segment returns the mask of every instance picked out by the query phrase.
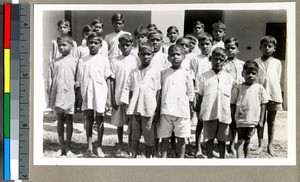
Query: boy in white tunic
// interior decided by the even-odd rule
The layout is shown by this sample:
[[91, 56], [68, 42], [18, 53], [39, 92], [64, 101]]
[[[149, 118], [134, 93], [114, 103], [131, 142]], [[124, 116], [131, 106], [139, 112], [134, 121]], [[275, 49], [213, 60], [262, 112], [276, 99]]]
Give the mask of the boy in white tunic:
[[217, 47], [225, 48], [224, 41], [223, 43], [223, 38], [226, 34], [226, 25], [219, 21], [219, 22], [214, 23], [212, 27], [213, 27], [213, 34], [212, 32], [214, 40], [213, 44], [212, 49], [213, 50]]
[[121, 52], [119, 49], [118, 44], [119, 44], [118, 39], [121, 35], [126, 34], [132, 35], [129, 32], [123, 31], [124, 23], [125, 23], [125, 19], [124, 15], [120, 14], [121, 13], [117, 13], [113, 15], [111, 21], [112, 19], [112, 23], [114, 31], [115, 32], [110, 33], [105, 36], [105, 40], [108, 44], [108, 56], [109, 60], [111, 60], [123, 54]]
[[139, 150], [139, 141], [143, 133], [145, 143], [145, 154], [146, 158], [150, 158], [153, 149], [155, 137], [154, 134], [154, 125], [155, 125], [153, 120], [156, 113], [157, 103], [159, 92], [161, 88], [160, 81], [160, 71], [155, 68], [151, 66], [151, 61], [153, 57], [153, 47], [148, 43], [144, 43], [140, 45], [139, 52], [139, 56], [141, 63], [139, 67], [135, 69], [129, 74], [129, 78], [126, 83], [125, 90], [130, 91], [131, 96], [127, 112], [128, 115], [131, 115], [132, 133], [132, 149], [133, 157], [136, 158]]
[[212, 53], [212, 69], [204, 73], [200, 76], [198, 89], [196, 93], [198, 94], [197, 99], [197, 104], [201, 106], [200, 109], [200, 117], [203, 121], [203, 136], [206, 143], [207, 153], [207, 158], [212, 158], [213, 153], [213, 149], [214, 139], [217, 138], [220, 158], [225, 158], [225, 142], [231, 141], [232, 137], [230, 126], [231, 121], [230, 100], [232, 87], [234, 83], [232, 76], [228, 73], [222, 70], [222, 68], [227, 58], [226, 54], [224, 49], [217, 47]]
[[262, 53], [261, 57], [254, 60], [259, 65], [259, 69], [257, 82], [262, 85], [263, 85], [267, 92], [268, 96], [269, 102], [266, 107], [266, 116], [262, 126], [258, 128], [258, 132], [259, 144], [258, 152], [262, 152], [262, 146], [264, 125], [266, 121], [268, 125], [268, 146], [267, 151], [272, 157], [274, 152], [273, 149], [273, 144], [275, 128], [275, 121], [276, 115], [278, 110], [282, 110], [282, 99], [280, 82], [282, 69], [280, 60], [276, 59], [272, 55], [276, 50], [277, 41], [274, 37], [270, 36], [266, 36], [261, 39], [260, 44], [260, 49]]
[[[58, 50], [62, 56], [51, 61], [49, 67], [48, 90], [48, 95], [51, 107], [55, 113], [57, 117], [57, 129], [60, 147], [59, 155], [65, 155], [72, 158], [73, 154], [70, 149], [70, 145], [73, 129], [73, 120], [75, 97], [75, 89], [74, 91], [77, 64], [78, 60], [70, 55], [73, 45], [73, 39], [67, 35], [63, 35], [57, 38]], [[67, 136], [65, 141], [64, 137], [64, 124], [66, 124], [66, 130]]]
[[231, 105], [232, 119], [236, 124], [238, 135], [238, 147], [237, 158], [241, 158], [243, 154], [245, 158], [249, 158], [250, 154], [250, 138], [254, 135], [256, 126], [258, 125], [262, 125], [263, 123], [265, 112], [265, 105], [268, 101], [267, 94], [263, 86], [255, 82], [258, 75], [258, 66], [256, 62], [252, 61], [248, 61], [244, 64], [243, 75], [246, 81], [241, 84], [235, 86], [232, 92]]
[[[111, 76], [114, 78], [112, 86], [112, 108], [111, 123], [117, 127], [118, 142], [118, 148], [116, 154], [121, 156], [124, 154], [123, 137], [123, 132], [124, 124], [128, 124], [126, 112], [126, 107], [122, 101], [121, 103], [121, 95], [126, 96], [123, 92], [125, 88], [125, 85], [128, 79], [129, 74], [131, 71], [139, 66], [139, 60], [135, 56], [131, 54], [131, 50], [133, 45], [133, 37], [128, 34], [124, 34], [119, 37], [119, 48], [123, 55], [119, 56], [111, 61], [111, 67], [113, 75]], [[128, 138], [128, 145], [131, 149], [131, 135]], [[130, 96], [128, 92], [127, 98]], [[130, 135], [130, 130], [129, 133]]]
[[162, 93], [160, 113], [161, 114], [157, 129], [157, 137], [162, 139], [162, 145], [161, 150], [162, 158], [166, 158], [169, 145], [169, 141], [173, 131], [177, 140], [177, 149], [179, 158], [184, 158], [185, 154], [185, 138], [190, 137], [190, 111], [194, 95], [193, 82], [191, 77], [188, 71], [180, 66], [185, 57], [185, 53], [183, 47], [179, 45], [171, 45], [169, 49], [169, 54], [168, 58], [172, 65], [171, 67], [166, 69], [162, 71], [161, 82], [162, 80]]
[[77, 79], [81, 88], [82, 104], [82, 109], [86, 123], [86, 132], [88, 147], [86, 154], [89, 158], [92, 154], [92, 135], [93, 131], [94, 115], [96, 111], [96, 119], [98, 136], [97, 147], [97, 154], [100, 158], [105, 156], [102, 150], [102, 141], [104, 129], [103, 114], [105, 110], [108, 94], [108, 88], [107, 84], [108, 79], [111, 75], [110, 64], [108, 59], [102, 55], [98, 54], [98, 51], [101, 46], [102, 39], [101, 35], [96, 32], [92, 32], [88, 37], [87, 42], [90, 52], [90, 54], [86, 56], [79, 60], [78, 71], [78, 77]]

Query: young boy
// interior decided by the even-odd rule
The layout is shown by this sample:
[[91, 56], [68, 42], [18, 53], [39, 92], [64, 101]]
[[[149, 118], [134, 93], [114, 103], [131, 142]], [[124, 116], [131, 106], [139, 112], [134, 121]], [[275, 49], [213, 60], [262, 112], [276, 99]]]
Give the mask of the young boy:
[[142, 43], [147, 42], [148, 38], [147, 39], [148, 35], [148, 29], [142, 25], [136, 29], [134, 33], [135, 43], [136, 43], [136, 47], [133, 47], [131, 53], [132, 54], [138, 58], [138, 51], [139, 47]]
[[[194, 57], [191, 61], [191, 73], [194, 80], [195, 89], [195, 93], [197, 93], [199, 84], [198, 81], [201, 75], [206, 72], [210, 70], [211, 70], [211, 63], [209, 59], [210, 54], [213, 40], [212, 36], [208, 33], [204, 33], [203, 35], [199, 37], [198, 41], [198, 45], [202, 53], [196, 57]], [[198, 116], [195, 135], [196, 141], [196, 148], [195, 157], [198, 158], [202, 158], [204, 157], [202, 152], [201, 145], [201, 134], [203, 126], [203, 122], [200, 117], [200, 108], [195, 107], [194, 109], [197, 113], [197, 118]]]
[[212, 48], [213, 51], [216, 47], [226, 48], [224, 46], [223, 38], [226, 34], [226, 25], [219, 21], [219, 22], [214, 23], [213, 26], [213, 34], [214, 40]]
[[211, 61], [212, 69], [204, 73], [200, 76], [198, 88], [197, 93], [197, 104], [200, 108], [200, 115], [203, 122], [203, 133], [204, 141], [206, 141], [207, 155], [208, 158], [212, 158], [213, 154], [213, 149], [214, 139], [217, 138], [220, 158], [225, 158], [225, 142], [230, 141], [232, 137], [230, 126], [231, 121], [230, 104], [231, 91], [234, 81], [231, 75], [224, 71], [221, 70], [227, 58], [224, 48], [216, 48], [212, 53]]
[[168, 58], [172, 65], [171, 67], [166, 69], [162, 71], [162, 93], [160, 115], [161, 113], [160, 121], [157, 128], [157, 137], [162, 139], [162, 145], [161, 150], [162, 158], [166, 158], [169, 145], [169, 140], [172, 135], [173, 131], [177, 140], [177, 149], [179, 158], [184, 158], [185, 154], [185, 138], [190, 138], [190, 110], [194, 96], [194, 92], [192, 79], [188, 71], [182, 68], [181, 64], [185, 56], [185, 52], [182, 46], [177, 44], [175, 45], [171, 45], [169, 49], [169, 54]]
[[148, 43], [142, 43], [139, 48], [139, 56], [141, 63], [141, 65], [130, 73], [126, 85], [125, 90], [130, 91], [131, 98], [129, 104], [127, 111], [127, 115], [132, 115], [132, 149], [133, 157], [136, 158], [139, 150], [139, 142], [142, 132], [144, 137], [145, 143], [145, 154], [146, 158], [150, 158], [153, 149], [155, 137], [154, 136], [154, 120], [155, 112], [157, 107], [157, 103], [159, 92], [161, 88], [160, 81], [160, 71], [150, 65], [153, 57], [153, 47]]
[[[73, 128], [73, 116], [74, 112], [75, 92], [74, 90], [77, 64], [78, 60], [70, 55], [73, 45], [73, 40], [70, 36], [66, 35], [62, 35], [57, 38], [58, 50], [62, 56], [55, 59], [50, 63], [49, 69], [48, 90], [48, 95], [51, 107], [55, 113], [57, 117], [57, 129], [60, 147], [60, 152], [59, 150], [61, 156], [66, 155], [67, 157], [71, 157], [74, 155], [70, 149], [70, 144], [72, 136]], [[66, 141], [64, 139], [64, 124], [66, 124], [66, 130], [67, 134]]]
[[[118, 143], [117, 155], [124, 156], [123, 135], [124, 124], [128, 124], [127, 122], [127, 118], [125, 105], [121, 101], [121, 97], [122, 93], [125, 88], [125, 84], [127, 81], [129, 73], [134, 69], [138, 67], [139, 63], [138, 59], [130, 53], [133, 45], [133, 37], [128, 34], [124, 34], [119, 37], [119, 48], [123, 54], [121, 55], [111, 61], [112, 73], [113, 73], [112, 77], [114, 78], [112, 86], [112, 108], [111, 123], [117, 127]], [[128, 146], [132, 145], [131, 144], [131, 140], [129, 135], [128, 140]]]
[[[200, 36], [204, 34], [204, 25], [201, 21], [197, 21], [195, 22], [194, 22], [192, 26], [193, 26], [193, 34], [198, 40], [199, 36]], [[193, 49], [193, 53], [197, 55], [201, 54], [201, 51], [198, 46], [198, 42], [197, 41], [197, 46], [196, 44], [194, 51]]]
[[177, 27], [175, 26], [170, 26], [167, 30], [167, 37], [169, 38], [169, 42], [165, 42], [163, 45], [163, 47], [166, 53], [167, 53], [168, 49], [171, 45], [175, 44], [177, 39], [179, 35], [179, 31]]
[[190, 39], [188, 40], [190, 40], [190, 53], [191, 53], [196, 56], [197, 56], [194, 52], [195, 46], [197, 45], [198, 39], [192, 34], [188, 34], [183, 37]]
[[82, 29], [82, 35], [83, 39], [82, 41], [82, 45], [77, 48], [77, 55], [79, 59], [85, 56], [89, 55], [89, 51], [88, 47], [86, 43], [87, 43], [87, 37], [91, 34], [93, 30], [92, 26], [88, 25], [85, 25]]
[[241, 158], [243, 153], [245, 158], [249, 158], [250, 152], [250, 138], [254, 135], [255, 131], [255, 127], [258, 125], [262, 126], [264, 118], [265, 112], [265, 105], [268, 101], [267, 94], [264, 88], [259, 84], [255, 82], [258, 75], [258, 66], [256, 62], [252, 61], [248, 61], [244, 64], [243, 75], [245, 80], [242, 84], [236, 85], [232, 91], [231, 106], [231, 111], [233, 116], [232, 120], [235, 121], [238, 133], [238, 147], [237, 158]]
[[154, 31], [158, 30], [157, 26], [154, 24], [151, 24], [147, 25], [146, 29], [147, 28], [149, 33]]
[[[103, 33], [103, 31], [104, 25], [100, 18], [98, 18], [94, 19], [91, 23], [92, 27], [93, 27], [93, 31], [99, 33], [101, 36]], [[104, 39], [102, 42], [102, 45], [98, 52], [98, 54], [99, 54], [105, 57], [108, 57], [108, 44]]]
[[[242, 75], [243, 67], [244, 63], [245, 62], [238, 59], [237, 56], [239, 52], [239, 44], [237, 39], [233, 38], [230, 38], [225, 40], [225, 48], [227, 56], [228, 57], [226, 62], [223, 68], [224, 70], [233, 76], [235, 84], [240, 84], [244, 82], [244, 79]], [[236, 151], [234, 147], [236, 135], [236, 125], [234, 121], [234, 119], [232, 123], [231, 122], [231, 127], [233, 135], [233, 139], [230, 143], [230, 150], [235, 157], [236, 155]]]
[[191, 43], [190, 39], [183, 37], [181, 37], [177, 39], [176, 44], [180, 45], [181, 46], [182, 46], [185, 56], [185, 58], [182, 62], [181, 67], [182, 67], [188, 71], [190, 71], [191, 64], [191, 60], [193, 59], [194, 54], [190, 53], [190, 41]]
[[260, 44], [260, 49], [262, 53], [261, 57], [254, 60], [259, 66], [258, 77], [257, 82], [262, 85], [263, 85], [267, 92], [268, 96], [269, 102], [266, 107], [266, 117], [261, 127], [258, 127], [258, 131], [259, 145], [258, 152], [262, 151], [263, 134], [265, 121], [267, 121], [268, 127], [268, 147], [267, 151], [272, 157], [274, 153], [273, 148], [273, 143], [275, 128], [275, 120], [277, 111], [282, 109], [282, 99], [280, 82], [281, 74], [281, 64], [280, 60], [276, 59], [272, 55], [276, 50], [277, 41], [274, 37], [270, 36], [266, 36], [261, 39]]
[[152, 45], [153, 49], [153, 58], [151, 62], [151, 66], [161, 71], [169, 67], [170, 64], [168, 60], [166, 55], [162, 52], [163, 36], [162, 32], [159, 30], [155, 30], [157, 31], [152, 31], [148, 36], [148, 43], [150, 43]]
[[[77, 79], [79, 83], [77, 85], [81, 87], [82, 105], [82, 109], [83, 113], [86, 123], [86, 133], [87, 139], [88, 149], [86, 153], [86, 157], [91, 157], [93, 148], [92, 144], [93, 124], [95, 118], [97, 125], [98, 138], [97, 145], [97, 154], [100, 158], [105, 156], [102, 150], [102, 141], [104, 130], [103, 114], [107, 105], [108, 89], [109, 82], [108, 78], [110, 78], [111, 74], [110, 64], [108, 59], [101, 55], [97, 53], [101, 46], [101, 43], [103, 39], [100, 34], [96, 32], [92, 32], [87, 39], [87, 44], [91, 53], [79, 60], [78, 71], [78, 75]], [[93, 116], [96, 115], [96, 118]]]
[[119, 44], [118, 39], [121, 35], [126, 34], [132, 35], [129, 32], [123, 31], [124, 24], [125, 22], [125, 18], [122, 14], [118, 13], [117, 13], [113, 15], [111, 21], [112, 19], [112, 23], [114, 31], [115, 32], [110, 33], [105, 36], [105, 40], [108, 44], [108, 56], [109, 60], [111, 60], [121, 55], [122, 55], [121, 51], [119, 50], [118, 45]]
[[[57, 23], [57, 29], [61, 37], [63, 35], [68, 35], [71, 30], [70, 23], [69, 21], [64, 19], [60, 19]], [[61, 57], [61, 55], [59, 51], [58, 50], [58, 46], [56, 40], [52, 40], [51, 43], [52, 51], [51, 49], [50, 56], [50, 62], [56, 58]], [[71, 56], [76, 57], [77, 49], [77, 44], [73, 39], [72, 48], [70, 54]]]

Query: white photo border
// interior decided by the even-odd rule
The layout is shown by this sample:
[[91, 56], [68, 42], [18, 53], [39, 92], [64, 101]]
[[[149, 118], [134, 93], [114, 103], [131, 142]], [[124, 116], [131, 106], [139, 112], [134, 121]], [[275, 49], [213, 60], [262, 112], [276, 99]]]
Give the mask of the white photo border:
[[[296, 20], [295, 11], [295, 2], [286, 2], [282, 3], [225, 3], [203, 4], [143, 4], [139, 5], [135, 4], [102, 5], [98, 4], [90, 4], [86, 5], [80, 4], [34, 4], [34, 51], [33, 82], [33, 103], [31, 108], [33, 108], [33, 134], [33, 165], [78, 165], [101, 166], [221, 166], [289, 166], [296, 165], [296, 58], [295, 60], [296, 52], [296, 29], [295, 24]], [[43, 12], [50, 10], [102, 10], [139, 10], [143, 11], [148, 10], [230, 10], [286, 10], [287, 16], [287, 44], [286, 51], [288, 62], [287, 64], [288, 112], [287, 120], [288, 124], [288, 157], [283, 159], [228, 159], [224, 160], [196, 159], [133, 159], [111, 158], [78, 158], [74, 159], [68, 158], [43, 158], [43, 109], [41, 101], [41, 94], [44, 87], [40, 86], [43, 82], [42, 77], [43, 68], [41, 60], [43, 60], [43, 33]]]

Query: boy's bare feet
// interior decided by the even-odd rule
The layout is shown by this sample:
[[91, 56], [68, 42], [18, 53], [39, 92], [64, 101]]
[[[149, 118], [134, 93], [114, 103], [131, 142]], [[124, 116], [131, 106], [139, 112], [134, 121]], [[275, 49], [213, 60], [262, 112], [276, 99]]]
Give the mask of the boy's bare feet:
[[274, 156], [274, 151], [272, 146], [270, 146], [272, 145], [268, 146], [267, 151], [271, 156]]
[[88, 149], [84, 155], [85, 158], [91, 158], [92, 156], [92, 151]]
[[262, 147], [258, 147], [255, 151], [255, 153], [259, 153], [257, 154], [262, 153], [263, 149]]
[[105, 155], [102, 151], [101, 147], [98, 147], [97, 150], [97, 156], [101, 158], [104, 158], [105, 156]]
[[218, 152], [217, 154], [217, 152], [213, 150], [212, 155], [214, 158], [219, 158], [220, 156]]
[[76, 156], [76, 155], [69, 150], [66, 152], [66, 156], [69, 158], [72, 158]]
[[196, 152], [195, 157], [196, 158], [207, 158], [200, 152]]

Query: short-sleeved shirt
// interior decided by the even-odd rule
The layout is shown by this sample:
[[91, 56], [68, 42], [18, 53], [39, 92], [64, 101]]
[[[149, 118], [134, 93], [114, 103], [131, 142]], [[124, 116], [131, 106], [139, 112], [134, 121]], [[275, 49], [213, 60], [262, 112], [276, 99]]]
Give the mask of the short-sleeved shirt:
[[[134, 56], [130, 54], [126, 57], [122, 55], [120, 56], [119, 56], [111, 61], [112, 78], [116, 79], [115, 80], [115, 100], [117, 105], [119, 105], [121, 104], [120, 99], [121, 101], [121, 96], [123, 92], [125, 89], [125, 85], [128, 78], [129, 74], [133, 69], [137, 68], [140, 64], [138, 59]], [[127, 95], [127, 96], [129, 100], [129, 92]], [[127, 100], [126, 104], [128, 102]]]
[[111, 76], [111, 72], [109, 60], [105, 57], [98, 54], [95, 55], [90, 55], [86, 56], [79, 60], [78, 69], [78, 77], [77, 79], [81, 88], [81, 93], [83, 101], [82, 102], [82, 110], [86, 110], [90, 109], [94, 110], [99, 113], [103, 113], [105, 110], [105, 105], [107, 98], [108, 87], [107, 86], [106, 79]]
[[273, 57], [269, 57], [266, 61], [262, 61], [262, 59], [258, 58], [254, 60], [259, 66], [259, 70], [258, 74], [257, 83], [263, 85], [267, 92], [269, 97], [269, 100], [274, 101], [280, 103], [282, 103], [281, 87], [280, 85], [281, 73], [282, 69], [280, 60], [276, 59]]
[[244, 77], [243, 79], [242, 73], [243, 69], [244, 61], [242, 61], [238, 59], [233, 59], [235, 60], [227, 61], [223, 67], [223, 70], [231, 74], [233, 77], [235, 81], [235, 84], [240, 84], [244, 82]]
[[231, 122], [230, 100], [232, 87], [233, 87], [234, 81], [231, 75], [226, 72], [221, 70], [216, 74], [214, 70], [209, 70], [201, 75], [199, 80], [199, 84], [197, 92], [203, 97], [201, 105], [200, 117], [205, 121], [220, 119], [218, 120], [223, 123], [230, 124]]
[[190, 118], [190, 114], [189, 101], [193, 101], [194, 95], [193, 82], [191, 77], [188, 71], [182, 68], [175, 70], [171, 68], [166, 68], [168, 69], [163, 70], [161, 74], [162, 87], [161, 110], [161, 114], [164, 114], [179, 117], [186, 118]]
[[[50, 61], [55, 60], [53, 59], [58, 58], [62, 56], [58, 49], [58, 45], [56, 40], [52, 40], [51, 42], [52, 50], [50, 53]], [[78, 57], [77, 54], [77, 44], [74, 40], [73, 42], [73, 46], [71, 51], [70, 54], [73, 57]]]
[[167, 68], [171, 65], [167, 58], [167, 55], [161, 52], [163, 51], [161, 50], [157, 52], [156, 52], [153, 57], [150, 64], [152, 67], [158, 69], [160, 71], [161, 71]]
[[128, 115], [139, 115], [148, 117], [152, 117], [154, 115], [157, 104], [156, 97], [157, 91], [161, 89], [160, 72], [160, 71], [154, 68], [150, 65], [149, 66], [143, 69], [144, 70], [139, 70], [139, 68], [134, 69], [129, 75], [129, 79], [128, 79], [126, 84], [125, 89], [128, 90], [132, 91], [132, 97], [130, 100], [127, 112]]
[[224, 49], [225, 47], [224, 43], [221, 39], [220, 41], [213, 41], [213, 44], [211, 50], [213, 51], [215, 48], [219, 47]]
[[119, 42], [118, 40], [120, 36], [124, 34], [128, 34], [131, 35], [131, 33], [121, 30], [121, 31], [117, 33], [115, 32], [110, 33], [106, 35], [104, 40], [107, 42], [108, 46], [108, 56], [109, 60], [113, 60], [112, 59], [117, 57], [123, 54], [122, 53], [121, 51], [120, 51], [118, 46]]
[[261, 104], [266, 104], [268, 101], [268, 97], [266, 92], [264, 88], [260, 84], [254, 83], [250, 86], [242, 84], [236, 85], [235, 85], [232, 91], [231, 103], [236, 105], [236, 109], [235, 118], [237, 127], [255, 127], [258, 123], [260, 119], [261, 109]]
[[191, 62], [194, 57], [196, 57], [196, 55], [192, 53], [188, 53], [187, 55], [186, 53], [184, 60], [182, 62], [181, 67], [185, 69], [190, 72], [191, 68]]
[[192, 59], [190, 65], [191, 63], [191, 70], [192, 78], [195, 79], [198, 77], [200, 77], [201, 74], [208, 71], [212, 68], [211, 62], [209, 61], [208, 57], [202, 54], [201, 54], [197, 56]]
[[50, 97], [50, 107], [54, 109], [56, 107], [58, 107], [62, 109], [67, 110], [74, 108], [75, 97], [75, 93], [74, 89], [76, 76], [77, 63], [78, 63], [77, 59], [75, 58], [70, 55], [69, 55], [65, 57], [60, 57], [55, 59], [50, 63], [49, 70], [49, 77], [48, 81], [49, 87], [48, 85]]

